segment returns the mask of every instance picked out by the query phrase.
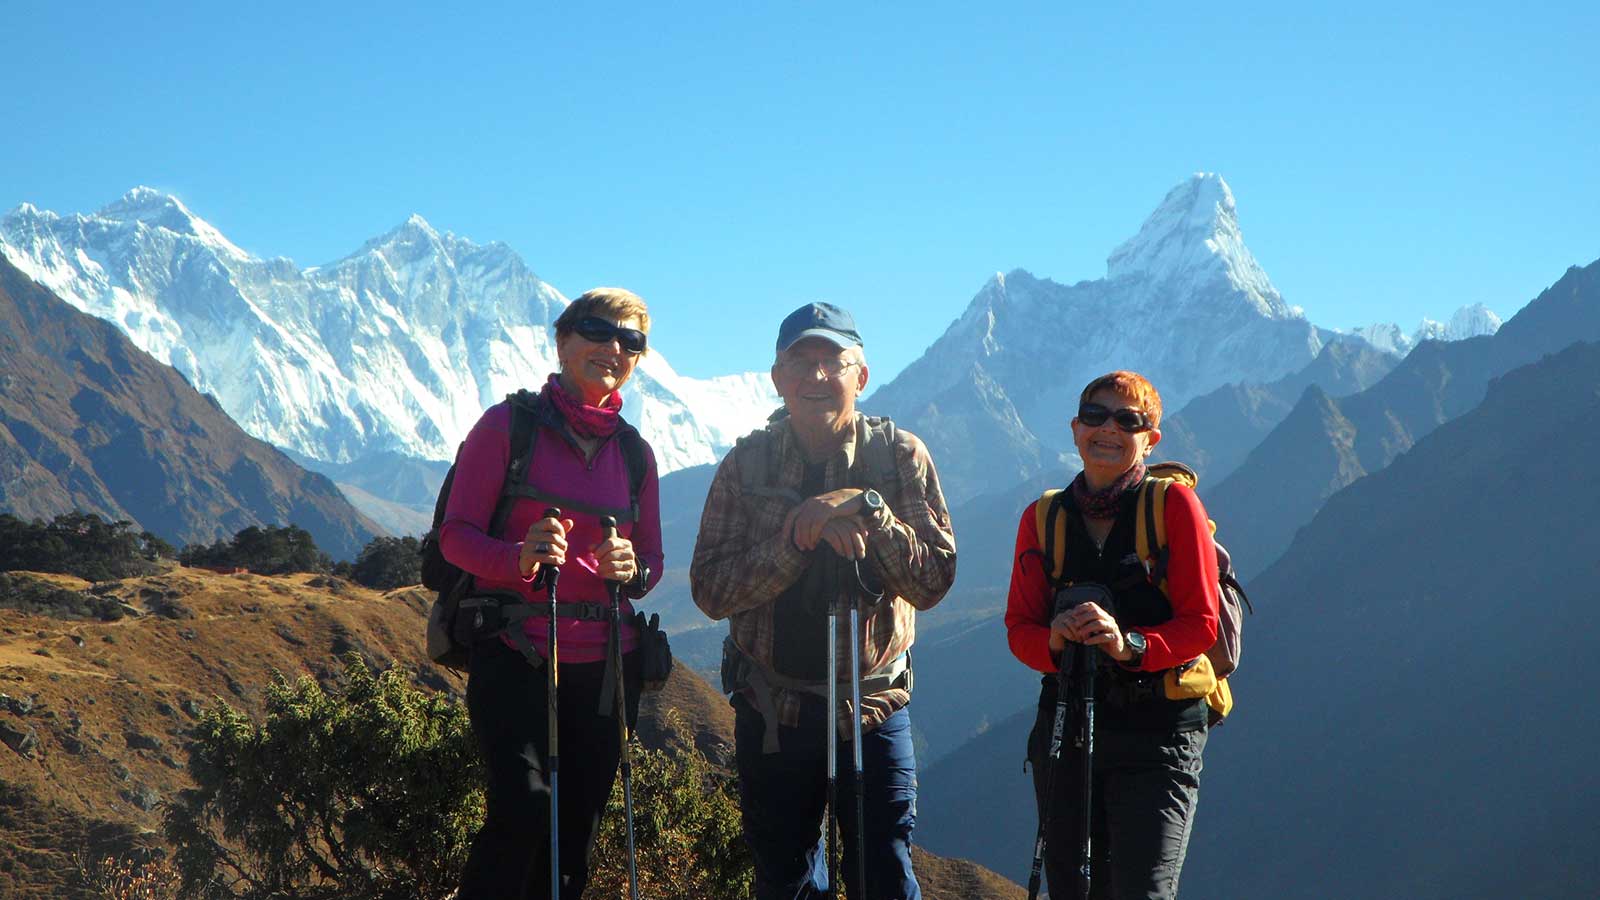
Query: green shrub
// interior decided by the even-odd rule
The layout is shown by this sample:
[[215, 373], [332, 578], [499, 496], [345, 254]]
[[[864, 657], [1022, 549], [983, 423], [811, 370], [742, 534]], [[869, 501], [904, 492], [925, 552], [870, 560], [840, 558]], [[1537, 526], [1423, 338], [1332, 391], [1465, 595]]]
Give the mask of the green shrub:
[[212, 544], [192, 544], [185, 547], [178, 558], [185, 566], [226, 567], [242, 567], [259, 574], [328, 573], [333, 567], [329, 556], [318, 548], [309, 532], [295, 525], [284, 526], [248, 527], [240, 531], [230, 540], [219, 540]]
[[375, 538], [362, 549], [347, 576], [361, 585], [379, 590], [387, 590], [421, 583], [421, 562], [419, 541], [413, 537], [394, 538], [381, 536]]
[[329, 693], [308, 677], [292, 683], [280, 678], [266, 691], [266, 717], [259, 726], [225, 704], [204, 713], [189, 749], [189, 767], [198, 787], [184, 791], [165, 816], [165, 835], [175, 846], [174, 859], [189, 897], [233, 896], [253, 900], [282, 897], [363, 900], [425, 900], [446, 897], [453, 888], [482, 811], [479, 766], [464, 707], [445, 696], [415, 691], [397, 670], [374, 676], [356, 654], [349, 654], [341, 693]]
[[[711, 900], [743, 900], [753, 895], [753, 862], [742, 834], [736, 784], [732, 776], [715, 770], [697, 753], [691, 750], [679, 757], [663, 751], [641, 749], [636, 743], [632, 752], [637, 870], [641, 897]], [[620, 772], [605, 814], [595, 855], [589, 892], [598, 897], [627, 897], [626, 825]], [[668, 730], [684, 730], [669, 721], [678, 714], [668, 710]]]
[[174, 556], [170, 545], [149, 532], [133, 533], [131, 521], [108, 522], [96, 514], [78, 511], [57, 516], [48, 523], [38, 519], [25, 521], [8, 514], [0, 514], [0, 571], [26, 570], [69, 574], [92, 581], [108, 581], [155, 572], [154, 559]]
[[[182, 792], [166, 814], [164, 831], [187, 898], [261, 900], [446, 900], [452, 893], [483, 812], [483, 773], [464, 706], [445, 695], [418, 692], [397, 669], [375, 676], [356, 654], [346, 654], [342, 689], [331, 693], [306, 677], [294, 683], [279, 678], [266, 692], [266, 715], [260, 725], [224, 704], [204, 713], [189, 747], [189, 767], [198, 787]], [[634, 747], [634, 793], [641, 894], [653, 897], [731, 900], [750, 896], [754, 873], [742, 838], [733, 780], [692, 751], [681, 757]], [[620, 777], [596, 849], [590, 896], [625, 896], [626, 849]]]
[[96, 619], [104, 621], [116, 621], [124, 616], [120, 603], [115, 597], [103, 597], [62, 588], [22, 575], [0, 573], [0, 608], [12, 609], [25, 613], [65, 619]]

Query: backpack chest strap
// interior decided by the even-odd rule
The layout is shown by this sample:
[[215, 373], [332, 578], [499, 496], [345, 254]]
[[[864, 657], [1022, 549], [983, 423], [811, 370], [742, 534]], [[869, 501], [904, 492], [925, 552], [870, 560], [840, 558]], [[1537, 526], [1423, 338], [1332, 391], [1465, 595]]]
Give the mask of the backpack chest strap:
[[563, 496], [531, 486], [525, 483], [506, 485], [501, 496], [509, 500], [522, 499], [531, 499], [541, 502], [546, 506], [553, 506], [565, 510], [574, 510], [598, 516], [612, 516], [619, 524], [636, 522], [639, 517], [638, 503], [634, 500], [629, 508], [604, 506], [585, 501]]

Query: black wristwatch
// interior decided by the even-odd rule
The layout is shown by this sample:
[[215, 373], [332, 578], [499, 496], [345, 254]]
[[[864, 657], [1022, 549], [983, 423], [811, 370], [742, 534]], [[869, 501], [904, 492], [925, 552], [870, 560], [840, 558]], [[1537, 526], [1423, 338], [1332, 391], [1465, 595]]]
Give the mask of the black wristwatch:
[[1148, 643], [1146, 637], [1138, 632], [1130, 631], [1124, 633], [1125, 644], [1134, 655], [1120, 664], [1128, 668], [1138, 668], [1141, 663], [1147, 649]]
[[866, 519], [876, 524], [882, 521], [882, 512], [885, 508], [885, 503], [880, 493], [873, 489], [868, 489], [860, 495], [862, 505], [859, 512], [862, 518]]

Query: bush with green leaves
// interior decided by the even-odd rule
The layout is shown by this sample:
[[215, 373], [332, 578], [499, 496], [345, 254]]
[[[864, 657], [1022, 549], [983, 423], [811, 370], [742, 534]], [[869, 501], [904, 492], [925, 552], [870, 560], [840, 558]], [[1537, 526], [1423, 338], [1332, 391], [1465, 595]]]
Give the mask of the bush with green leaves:
[[250, 526], [240, 531], [230, 540], [221, 540], [209, 545], [196, 543], [184, 547], [178, 558], [185, 566], [224, 567], [242, 567], [259, 574], [326, 573], [332, 570], [333, 565], [328, 555], [317, 547], [310, 533], [296, 525], [284, 526]]
[[[753, 862], [742, 834], [736, 784], [732, 776], [714, 769], [693, 749], [680, 756], [658, 750], [644, 750], [635, 744], [632, 756], [636, 851], [640, 896], [656, 898], [695, 898], [699, 900], [743, 900], [753, 895]], [[598, 897], [626, 897], [626, 822], [620, 773], [604, 818], [594, 860], [589, 894]], [[664, 727], [670, 731], [685, 731], [675, 710], [666, 711]]]
[[[165, 829], [187, 898], [259, 900], [445, 900], [450, 897], [483, 812], [483, 773], [464, 706], [445, 695], [419, 691], [396, 669], [375, 676], [357, 654], [347, 654], [341, 689], [331, 692], [307, 678], [292, 683], [280, 678], [266, 690], [266, 716], [260, 725], [224, 704], [204, 713], [189, 749], [189, 768], [198, 787], [183, 792], [166, 814]], [[681, 756], [638, 748], [633, 751], [637, 849], [642, 893], [658, 899], [733, 900], [750, 896], [754, 871], [741, 834], [734, 781], [691, 750]], [[620, 778], [610, 801], [596, 852], [590, 897], [622, 896], [627, 875]]]
[[61, 619], [97, 619], [103, 621], [116, 621], [124, 616], [121, 604], [115, 597], [103, 597], [79, 591], [69, 590], [29, 576], [18, 574], [0, 573], [0, 609], [12, 609], [28, 614], [48, 616]]
[[361, 585], [379, 590], [387, 590], [421, 583], [420, 542], [414, 537], [391, 537], [379, 536], [370, 541], [360, 552], [347, 577]]
[[266, 691], [266, 715], [261, 724], [223, 704], [204, 713], [189, 749], [189, 769], [198, 787], [184, 791], [166, 814], [164, 830], [183, 880], [185, 897], [423, 900], [446, 897], [453, 888], [482, 811], [480, 767], [465, 708], [445, 695], [416, 691], [397, 669], [375, 676], [357, 654], [346, 655], [342, 689], [331, 693], [307, 677], [292, 683], [279, 677]]
[[150, 532], [134, 532], [132, 523], [126, 520], [110, 522], [93, 513], [78, 511], [59, 515], [47, 523], [38, 519], [25, 521], [9, 514], [0, 514], [0, 571], [26, 570], [69, 574], [92, 581], [107, 581], [147, 574], [157, 570], [153, 562], [160, 557], [170, 558], [176, 555], [171, 546]]

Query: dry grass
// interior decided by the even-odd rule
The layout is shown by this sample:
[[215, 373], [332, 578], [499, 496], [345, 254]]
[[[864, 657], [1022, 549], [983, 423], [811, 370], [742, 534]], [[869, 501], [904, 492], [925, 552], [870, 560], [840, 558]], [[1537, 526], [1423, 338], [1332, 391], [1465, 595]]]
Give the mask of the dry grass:
[[[0, 609], [0, 692], [33, 704], [25, 716], [0, 709], [0, 721], [32, 729], [37, 741], [28, 757], [0, 746], [0, 895], [31, 900], [108, 897], [160, 898], [168, 870], [138, 854], [160, 827], [161, 801], [190, 786], [183, 743], [201, 708], [221, 700], [258, 718], [261, 691], [275, 672], [330, 682], [343, 669], [338, 655], [355, 648], [378, 670], [398, 666], [420, 684], [461, 696], [465, 680], [430, 663], [423, 650], [422, 635], [430, 597], [417, 588], [378, 593], [325, 575], [261, 576], [179, 568], [164, 573], [112, 583], [97, 589], [140, 613], [112, 622], [55, 619]], [[681, 751], [693, 746], [717, 764], [731, 763], [732, 715], [723, 696], [681, 665], [664, 692], [645, 698], [639, 736], [647, 745]], [[919, 854], [918, 870], [928, 897], [968, 900], [1022, 896], [1018, 887], [972, 864]], [[87, 591], [89, 583], [64, 575], [29, 575], [52, 587]], [[662, 706], [678, 709], [685, 727], [666, 731], [657, 721]]]

